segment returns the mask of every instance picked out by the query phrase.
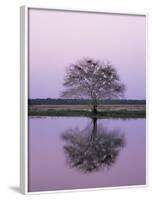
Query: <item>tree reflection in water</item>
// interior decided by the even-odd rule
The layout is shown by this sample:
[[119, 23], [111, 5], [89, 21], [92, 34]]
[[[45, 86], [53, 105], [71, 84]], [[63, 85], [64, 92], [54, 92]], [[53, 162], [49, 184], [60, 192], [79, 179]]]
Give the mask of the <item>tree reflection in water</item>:
[[68, 163], [70, 167], [74, 167], [86, 173], [88, 172], [97, 171], [97, 170], [107, 168], [114, 164], [119, 153], [120, 149], [124, 147], [125, 143], [124, 135], [118, 130], [108, 130], [104, 126], [100, 124], [97, 127], [97, 118], [93, 118], [91, 124], [90, 124], [83, 130], [79, 130], [78, 128], [72, 129], [70, 129], [66, 131], [62, 134], [62, 138], [65, 142], [64, 149], [67, 159], [67, 163]]

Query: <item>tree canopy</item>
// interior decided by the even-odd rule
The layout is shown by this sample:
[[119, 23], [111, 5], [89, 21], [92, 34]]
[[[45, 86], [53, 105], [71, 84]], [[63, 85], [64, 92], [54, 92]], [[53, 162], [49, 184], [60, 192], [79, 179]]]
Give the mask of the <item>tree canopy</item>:
[[87, 98], [92, 100], [92, 105], [94, 106], [94, 110], [96, 110], [98, 102], [98, 100], [103, 99], [108, 99], [122, 97], [124, 93], [125, 89], [124, 85], [120, 80], [119, 76], [116, 69], [114, 68], [110, 62], [102, 62], [92, 59], [83, 59], [74, 64], [72, 64], [68, 67], [66, 75], [64, 81], [65, 90], [63, 91], [61, 96], [67, 98]]
[[63, 97], [81, 97], [93, 99], [101, 99], [114, 98], [122, 96], [124, 92], [125, 88], [125, 87], [121, 82], [118, 74], [116, 70], [110, 63], [111, 62], [102, 62], [91, 59], [83, 59], [74, 64], [70, 65], [67, 71], [64, 82], [64, 87], [65, 85], [66, 89], [62, 94]]

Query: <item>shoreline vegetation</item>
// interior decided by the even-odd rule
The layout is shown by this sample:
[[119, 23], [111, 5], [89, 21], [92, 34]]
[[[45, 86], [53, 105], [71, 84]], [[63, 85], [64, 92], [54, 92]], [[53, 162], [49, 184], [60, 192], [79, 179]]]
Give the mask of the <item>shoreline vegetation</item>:
[[83, 110], [63, 110], [50, 109], [46, 110], [29, 110], [28, 115], [31, 116], [48, 116], [65, 117], [83, 117], [100, 118], [145, 118], [146, 116], [146, 111], [144, 110], [110, 110], [98, 111], [98, 113], [97, 114], [93, 114], [91, 111]]
[[72, 101], [74, 100], [54, 99], [36, 99], [34, 100], [30, 100], [29, 102], [29, 106], [28, 115], [31, 116], [41, 116], [72, 117], [80, 117], [101, 118], [146, 118], [146, 104], [145, 100], [111, 100], [103, 102], [98, 105], [98, 110], [97, 114], [92, 113], [90, 105], [88, 100], [78, 100]]

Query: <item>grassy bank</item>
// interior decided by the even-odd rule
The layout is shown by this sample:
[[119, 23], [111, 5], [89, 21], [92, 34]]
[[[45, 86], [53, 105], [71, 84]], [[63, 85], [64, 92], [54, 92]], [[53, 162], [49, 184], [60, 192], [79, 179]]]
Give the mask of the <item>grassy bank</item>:
[[144, 110], [109, 110], [99, 111], [97, 115], [92, 114], [90, 111], [84, 110], [68, 110], [62, 109], [64, 110], [47, 109], [49, 110], [29, 110], [29, 116], [55, 116], [59, 117], [63, 116], [68, 117], [74, 117], [76, 116], [81, 117], [81, 116], [85, 117], [89, 117], [106, 118], [145, 118], [146, 116], [146, 111]]

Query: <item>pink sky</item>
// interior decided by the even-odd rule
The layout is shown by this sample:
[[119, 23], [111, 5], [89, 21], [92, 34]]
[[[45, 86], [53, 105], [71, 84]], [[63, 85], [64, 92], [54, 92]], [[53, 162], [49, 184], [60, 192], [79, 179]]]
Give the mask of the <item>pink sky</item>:
[[80, 59], [86, 57], [88, 57], [103, 61], [104, 60], [109, 60], [117, 69], [121, 79], [127, 88], [125, 98], [130, 99], [145, 99], [146, 94], [146, 17], [142, 16], [105, 14], [72, 12], [54, 11], [42, 9], [29, 9], [29, 98], [59, 98], [63, 88], [62, 84], [64, 79], [66, 67]]

